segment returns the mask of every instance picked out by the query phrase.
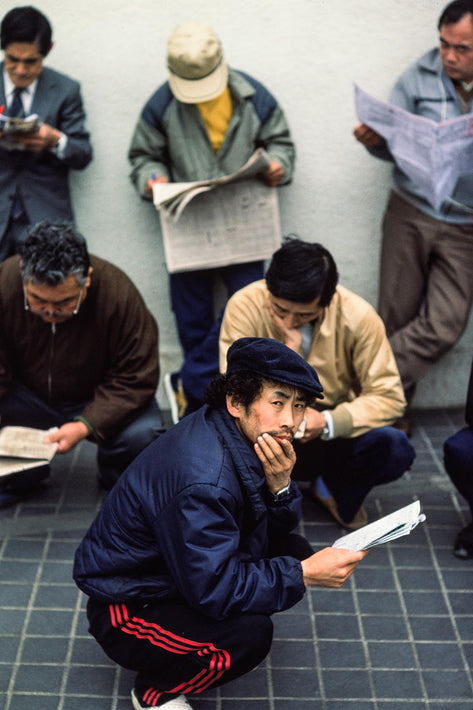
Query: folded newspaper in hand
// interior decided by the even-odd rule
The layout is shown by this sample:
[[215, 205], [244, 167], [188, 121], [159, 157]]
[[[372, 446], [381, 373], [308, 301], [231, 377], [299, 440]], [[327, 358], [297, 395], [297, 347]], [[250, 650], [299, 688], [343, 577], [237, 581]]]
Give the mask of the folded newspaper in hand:
[[6, 476], [26, 470], [48, 464], [56, 453], [58, 443], [45, 443], [44, 438], [53, 431], [57, 431], [57, 427], [46, 430], [17, 426], [6, 426], [0, 429], [0, 477]]
[[8, 151], [22, 151], [26, 150], [25, 146], [17, 140], [18, 136], [31, 134], [38, 131], [42, 123], [38, 115], [33, 114], [25, 118], [14, 117], [10, 117], [0, 114], [0, 149]]
[[37, 114], [33, 114], [25, 118], [13, 117], [9, 117], [3, 114], [0, 114], [0, 132], [4, 135], [32, 133], [38, 131], [41, 125], [41, 120]]
[[339, 538], [333, 543], [332, 547], [350, 550], [364, 550], [373, 547], [409, 534], [420, 523], [426, 520], [426, 516], [420, 512], [420, 501], [416, 501], [384, 517], [353, 532]]

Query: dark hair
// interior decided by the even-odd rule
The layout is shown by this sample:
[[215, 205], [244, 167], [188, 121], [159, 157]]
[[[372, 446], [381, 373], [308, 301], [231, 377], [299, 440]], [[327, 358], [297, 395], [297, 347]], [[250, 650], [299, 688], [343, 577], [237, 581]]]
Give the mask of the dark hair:
[[[267, 379], [253, 372], [244, 370], [239, 370], [228, 374], [221, 374], [217, 375], [207, 388], [205, 395], [205, 402], [214, 408], [219, 408], [226, 407], [226, 396], [233, 397], [248, 410], [251, 404], [258, 399], [262, 392], [265, 385], [279, 384]], [[298, 393], [308, 406], [312, 405], [315, 401], [315, 397], [312, 393], [297, 389]]]
[[266, 274], [266, 283], [271, 295], [293, 302], [308, 303], [320, 297], [320, 305], [324, 307], [329, 304], [333, 296], [338, 280], [338, 274], [335, 262], [329, 251], [319, 244], [304, 242], [294, 235], [290, 235], [284, 239], [281, 247], [273, 255]]
[[461, 20], [465, 15], [470, 14], [473, 21], [473, 0], [455, 0], [445, 7], [440, 16], [438, 23], [438, 29], [445, 25], [455, 24]]
[[0, 28], [0, 45], [4, 51], [11, 43], [37, 43], [41, 56], [46, 57], [51, 48], [52, 40], [52, 29], [49, 21], [41, 12], [32, 6], [13, 7], [3, 18]]
[[23, 281], [26, 282], [30, 280], [34, 283], [55, 286], [62, 283], [68, 276], [75, 275], [79, 284], [83, 286], [87, 278], [90, 264], [89, 256], [85, 239], [70, 222], [54, 223], [43, 221], [30, 228], [26, 240], [20, 245], [19, 252], [21, 259], [21, 269]]

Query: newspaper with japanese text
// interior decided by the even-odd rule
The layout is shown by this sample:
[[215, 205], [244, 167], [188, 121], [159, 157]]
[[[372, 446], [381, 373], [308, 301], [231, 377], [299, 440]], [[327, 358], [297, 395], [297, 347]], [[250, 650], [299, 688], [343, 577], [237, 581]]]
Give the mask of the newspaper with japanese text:
[[368, 524], [353, 532], [345, 535], [337, 539], [331, 547], [353, 550], [364, 550], [387, 542], [409, 534], [420, 523], [425, 521], [426, 517], [420, 510], [420, 501], [416, 501], [372, 523]]
[[45, 443], [45, 437], [57, 429], [41, 430], [27, 427], [13, 426], [6, 426], [0, 429], [0, 477], [44, 465], [51, 461], [57, 451], [57, 443]]
[[277, 192], [277, 188], [269, 187], [255, 177], [269, 167], [269, 158], [262, 149], [258, 149], [244, 166], [236, 172], [218, 179], [191, 183], [156, 183], [153, 187], [153, 202], [159, 210], [167, 268], [170, 273], [211, 268], [268, 259], [281, 244], [281, 232]]
[[450, 120], [438, 122], [411, 113], [395, 106], [372, 97], [355, 84], [354, 88], [356, 112], [359, 120], [367, 125], [384, 138], [396, 164], [421, 190], [430, 204], [436, 209], [452, 194], [460, 175], [473, 173], [473, 114], [469, 114]]
[[188, 203], [196, 196], [204, 192], [237, 180], [247, 179], [265, 171], [270, 166], [270, 159], [262, 148], [255, 151], [247, 162], [237, 171], [228, 175], [218, 178], [199, 181], [178, 183], [162, 183], [156, 182], [153, 186], [153, 200], [155, 207], [167, 215], [173, 217], [177, 221]]

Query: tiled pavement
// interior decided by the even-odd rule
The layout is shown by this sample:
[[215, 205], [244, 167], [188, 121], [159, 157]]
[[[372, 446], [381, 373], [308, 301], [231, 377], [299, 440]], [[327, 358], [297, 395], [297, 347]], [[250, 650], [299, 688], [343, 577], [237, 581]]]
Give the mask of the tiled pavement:
[[[441, 448], [446, 437], [462, 425], [462, 411], [445, 410], [416, 413], [413, 440], [418, 454], [412, 471], [397, 482], [373, 491], [366, 501], [371, 520], [419, 498], [428, 519], [408, 536], [373, 550], [342, 590], [312, 589], [295, 608], [274, 617], [275, 634], [271, 655], [261, 667], [239, 680], [192, 701], [197, 710], [473, 710], [473, 562], [460, 562], [450, 553], [455, 532], [469, 520], [465, 502], [455, 493], [443, 471]], [[0, 707], [6, 710], [129, 710], [133, 675], [116, 667], [88, 635], [83, 598], [71, 580], [71, 564], [74, 550], [102, 501], [95, 482], [95, 447], [85, 441], [74, 453], [54, 459], [51, 485], [37, 498], [0, 512]], [[307, 501], [302, 529], [317, 548], [331, 543], [341, 532], [324, 511]]]

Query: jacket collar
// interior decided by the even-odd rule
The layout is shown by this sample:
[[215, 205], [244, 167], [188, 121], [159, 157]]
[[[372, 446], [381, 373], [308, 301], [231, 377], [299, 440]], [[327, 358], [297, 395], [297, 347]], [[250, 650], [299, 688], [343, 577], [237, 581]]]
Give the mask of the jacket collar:
[[228, 83], [232, 95], [240, 99], [245, 99], [251, 96], [255, 93], [255, 89], [244, 77], [241, 73], [228, 66]]
[[31, 112], [38, 114], [42, 119], [46, 116], [51, 103], [51, 97], [56, 91], [57, 80], [56, 77], [56, 73], [51, 70], [47, 67], [44, 67], [38, 79], [38, 83], [31, 107]]
[[265, 480], [260, 462], [249, 442], [245, 439], [236, 426], [234, 420], [224, 408], [209, 410], [210, 416], [223, 440], [225, 448], [227, 449], [232, 460], [237, 474], [254, 510], [256, 517], [266, 512], [266, 506], [262, 497], [262, 490]]
[[438, 75], [444, 74], [443, 66], [438, 48], [433, 48], [419, 58], [419, 67], [424, 70]]

